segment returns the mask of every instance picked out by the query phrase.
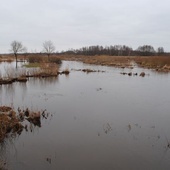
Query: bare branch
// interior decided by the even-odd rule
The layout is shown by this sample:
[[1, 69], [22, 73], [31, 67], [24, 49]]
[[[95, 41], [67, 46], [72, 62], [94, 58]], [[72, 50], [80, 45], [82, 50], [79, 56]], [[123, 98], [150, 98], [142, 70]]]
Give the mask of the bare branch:
[[47, 52], [47, 55], [49, 55], [55, 51], [55, 47], [52, 42], [53, 41], [48, 40], [50, 41], [45, 41], [43, 44], [43, 50], [46, 54]]
[[11, 44], [11, 49], [9, 50], [15, 54], [20, 53], [18, 52], [22, 52], [27, 48], [23, 47], [22, 43], [17, 41], [13, 41]]

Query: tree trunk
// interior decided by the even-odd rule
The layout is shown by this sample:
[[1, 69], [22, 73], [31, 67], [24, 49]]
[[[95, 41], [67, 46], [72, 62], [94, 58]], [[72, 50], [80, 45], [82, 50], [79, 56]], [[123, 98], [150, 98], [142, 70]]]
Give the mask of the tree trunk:
[[48, 63], [49, 61], [50, 54], [46, 54], [48, 55]]
[[15, 52], [14, 56], [15, 54], [16, 64], [16, 69], [17, 67], [17, 61], [18, 63], [17, 58], [17, 54]]

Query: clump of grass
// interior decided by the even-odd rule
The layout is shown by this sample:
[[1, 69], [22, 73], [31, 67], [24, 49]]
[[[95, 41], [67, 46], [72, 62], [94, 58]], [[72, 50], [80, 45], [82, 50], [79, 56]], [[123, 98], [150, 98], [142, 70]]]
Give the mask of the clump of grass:
[[43, 77], [57, 76], [58, 75], [58, 71], [59, 69], [57, 64], [51, 63], [41, 63], [40, 69], [37, 70], [34, 75], [35, 76], [40, 77], [38, 76]]
[[19, 133], [23, 130], [23, 126], [22, 125], [19, 121], [16, 116], [16, 113], [12, 110], [8, 112], [10, 113], [9, 114], [3, 113], [5, 114], [0, 114], [0, 142], [2, 142], [5, 138], [7, 134], [11, 132], [14, 133]]
[[70, 72], [68, 68], [66, 68], [60, 73], [68, 75]]
[[[6, 138], [7, 139], [11, 139], [10, 138], [15, 136], [18, 134], [20, 135], [24, 129], [27, 131], [28, 131], [28, 125], [24, 123], [26, 122], [23, 120], [26, 120], [32, 125], [36, 126], [41, 127], [41, 119], [45, 118], [46, 119], [48, 118], [49, 114], [50, 113], [46, 113], [46, 110], [42, 111], [34, 111], [30, 110], [27, 108], [23, 110], [22, 111], [19, 107], [18, 110], [18, 112], [14, 111], [15, 110], [8, 106], [0, 106], [0, 143], [4, 142]], [[32, 133], [32, 126], [30, 126], [30, 130]], [[1, 166], [0, 168], [1, 170]]]

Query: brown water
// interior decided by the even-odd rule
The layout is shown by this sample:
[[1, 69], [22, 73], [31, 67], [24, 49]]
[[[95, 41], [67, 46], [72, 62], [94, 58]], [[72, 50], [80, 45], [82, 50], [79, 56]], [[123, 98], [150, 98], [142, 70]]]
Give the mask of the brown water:
[[[16, 109], [19, 105], [21, 108], [30, 107], [36, 110], [46, 110], [52, 114], [50, 118], [42, 120], [42, 128], [35, 127], [32, 132], [24, 132], [19, 136], [5, 143], [1, 148], [0, 158], [7, 162], [7, 168], [11, 170], [44, 170], [48, 169], [53, 170], [128, 170], [165, 170], [170, 168], [170, 149], [168, 144], [170, 143], [170, 97], [169, 93], [170, 85], [170, 74], [159, 74], [152, 71], [138, 68], [137, 67], [132, 70], [128, 69], [119, 69], [108, 67], [87, 65], [76, 62], [64, 62], [61, 69], [67, 67], [75, 69], [89, 68], [97, 70], [104, 70], [104, 73], [91, 73], [87, 74], [82, 72], [72, 70], [69, 76], [61, 75], [56, 79], [36, 79], [32, 78], [26, 83], [15, 83], [11, 85], [0, 86], [0, 101], [1, 105], [13, 105]], [[139, 73], [145, 71], [148, 75], [144, 77], [136, 76], [125, 76], [120, 74], [121, 71], [130, 72], [130, 71]], [[3, 71], [3, 65], [1, 62], [0, 67]]]

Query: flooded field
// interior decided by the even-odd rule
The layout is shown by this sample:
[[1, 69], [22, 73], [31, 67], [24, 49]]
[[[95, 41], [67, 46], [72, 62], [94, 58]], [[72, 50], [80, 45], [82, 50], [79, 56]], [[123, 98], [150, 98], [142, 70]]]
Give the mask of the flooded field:
[[[68, 61], [64, 61], [60, 69], [69, 68], [71, 74], [48, 78], [31, 78], [25, 83], [16, 82], [8, 85], [0, 85], [0, 105], [7, 105], [13, 107], [17, 110], [19, 106], [22, 109], [30, 108], [34, 110], [41, 111], [45, 110], [50, 114], [48, 118], [41, 120], [41, 128], [28, 123], [29, 131], [24, 130], [21, 134], [9, 139], [7, 138], [4, 142], [0, 144], [0, 170], [1, 165], [10, 170], [37, 170], [39, 169], [44, 170], [48, 169], [53, 170], [128, 170], [148, 170], [152, 169], [157, 170], [168, 170], [170, 166], [170, 98], [169, 92], [170, 86], [170, 74], [157, 73], [151, 70], [142, 69], [135, 66], [133, 69], [124, 69], [102, 66], [89, 65], [78, 62]], [[0, 63], [1, 74], [5, 74], [5, 70], [13, 65], [15, 68], [15, 63]], [[100, 72], [95, 72], [87, 73], [77, 70], [84, 69], [100, 70]], [[127, 72], [138, 73], [137, 76], [122, 75], [121, 72]], [[138, 75], [142, 72], [146, 72], [145, 78]], [[18, 69], [22, 69], [21, 64]]]

